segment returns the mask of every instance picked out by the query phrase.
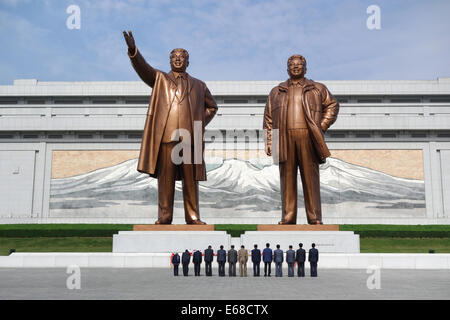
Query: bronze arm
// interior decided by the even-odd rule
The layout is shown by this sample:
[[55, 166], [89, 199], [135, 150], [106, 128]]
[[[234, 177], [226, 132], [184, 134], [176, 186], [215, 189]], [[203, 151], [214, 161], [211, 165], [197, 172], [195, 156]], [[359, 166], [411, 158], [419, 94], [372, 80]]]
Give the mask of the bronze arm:
[[339, 110], [339, 103], [326, 87], [322, 86], [320, 90], [322, 101], [322, 114], [321, 127], [324, 132], [336, 121]]

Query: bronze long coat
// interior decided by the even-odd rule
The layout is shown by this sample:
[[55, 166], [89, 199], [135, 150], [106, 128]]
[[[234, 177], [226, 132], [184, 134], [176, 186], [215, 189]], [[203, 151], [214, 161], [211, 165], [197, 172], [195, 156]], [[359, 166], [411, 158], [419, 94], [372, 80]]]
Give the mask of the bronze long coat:
[[[330, 153], [325, 141], [323, 133], [336, 121], [339, 108], [339, 104], [337, 101], [323, 84], [307, 79], [303, 89], [302, 100], [302, 104], [307, 125], [316, 153], [317, 160], [320, 164], [325, 162]], [[265, 107], [263, 128], [266, 130], [266, 152], [268, 152], [267, 147], [272, 147], [272, 129], [278, 129], [279, 146], [277, 150], [272, 150], [272, 157], [278, 157], [278, 162], [284, 162], [287, 158], [287, 120], [288, 94], [288, 89], [289, 79], [272, 89], [270, 93]]]
[[[146, 62], [137, 49], [134, 55], [129, 55], [134, 68], [143, 81], [153, 89], [148, 109], [142, 140], [137, 170], [140, 172], [149, 174], [152, 177], [157, 178], [157, 162], [159, 149], [171, 106], [174, 100], [177, 87], [175, 78], [172, 72], [166, 73], [153, 68]], [[202, 134], [201, 138], [202, 146], [202, 164], [194, 164], [195, 176], [196, 181], [202, 181], [206, 180], [206, 168], [203, 156], [204, 148], [204, 135], [205, 127], [212, 119], [216, 113], [218, 108], [209, 90], [204, 82], [192, 77], [187, 74], [187, 81], [188, 85], [186, 94], [189, 101], [192, 129], [194, 128], [194, 121], [200, 121], [202, 126]], [[181, 177], [177, 175], [177, 181]], [[191, 135], [193, 140], [193, 131]]]

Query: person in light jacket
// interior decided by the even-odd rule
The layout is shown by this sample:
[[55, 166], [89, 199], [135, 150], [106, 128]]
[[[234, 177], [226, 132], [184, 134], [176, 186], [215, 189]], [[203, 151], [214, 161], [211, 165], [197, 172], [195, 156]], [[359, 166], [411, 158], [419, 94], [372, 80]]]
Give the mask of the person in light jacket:
[[289, 277], [293, 277], [294, 275], [294, 270], [295, 256], [295, 252], [292, 248], [294, 247], [291, 245], [289, 245], [289, 250], [287, 250], [286, 255], [286, 261], [288, 265], [288, 275]]
[[238, 254], [238, 256], [240, 272], [240, 276], [243, 277], [247, 277], [247, 268], [248, 256], [248, 252], [242, 244], [240, 251], [239, 249]]
[[276, 277], [282, 277], [282, 264], [284, 260], [283, 253], [283, 252], [280, 248], [280, 247], [279, 243], [276, 247], [278, 248], [274, 251], [274, 260], [276, 267]]

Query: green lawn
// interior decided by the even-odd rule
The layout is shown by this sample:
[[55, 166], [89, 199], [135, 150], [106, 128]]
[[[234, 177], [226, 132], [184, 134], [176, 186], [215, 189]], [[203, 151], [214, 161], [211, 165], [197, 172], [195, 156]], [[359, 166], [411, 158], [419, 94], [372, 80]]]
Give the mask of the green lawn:
[[450, 238], [360, 238], [360, 249], [361, 253], [427, 253], [431, 248], [437, 253], [450, 253]]
[[[15, 248], [17, 252], [112, 252], [112, 237], [37, 237], [35, 238], [0, 238], [0, 255], [8, 255], [11, 248]], [[428, 253], [428, 249], [433, 249], [437, 253], [450, 253], [450, 238], [360, 238], [361, 253]]]
[[257, 229], [257, 225], [255, 224], [216, 224], [214, 227], [215, 230], [220, 231], [225, 231], [233, 237], [240, 237], [241, 234], [245, 233], [245, 231], [256, 231]]
[[112, 237], [47, 237], [23, 238], [11, 238], [0, 238], [0, 255], [8, 255], [11, 248], [14, 248], [18, 252], [112, 252]]
[[[17, 224], [13, 225], [0, 225], [0, 255], [7, 255], [12, 247], [18, 252], [112, 252], [112, 235], [118, 233], [119, 230], [132, 230], [133, 225], [127, 224]], [[340, 225], [340, 231], [351, 230], [360, 235], [360, 242], [361, 252], [384, 253], [427, 253], [431, 248], [437, 253], [450, 253], [450, 225]], [[222, 224], [224, 225], [215, 225], [215, 230], [225, 230], [234, 237], [238, 237], [247, 230], [256, 230], [257, 225], [253, 224], [243, 225]]]
[[0, 226], [0, 237], [110, 237], [114, 234], [118, 233], [118, 231], [129, 231], [133, 229], [133, 224], [5, 224]]
[[342, 231], [353, 231], [362, 237], [371, 238], [377, 237], [388, 238], [450, 238], [450, 225], [382, 225], [373, 224], [369, 225], [340, 225], [339, 228]]

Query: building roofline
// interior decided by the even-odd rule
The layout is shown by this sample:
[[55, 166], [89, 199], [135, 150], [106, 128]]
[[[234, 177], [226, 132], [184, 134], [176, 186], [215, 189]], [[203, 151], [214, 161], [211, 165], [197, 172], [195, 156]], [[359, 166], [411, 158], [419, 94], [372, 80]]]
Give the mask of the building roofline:
[[[132, 96], [147, 95], [151, 94], [151, 89], [141, 81], [76, 81], [72, 82], [60, 81], [39, 81], [35, 79], [15, 79], [12, 85], [0, 85], [0, 96]], [[450, 78], [438, 78], [434, 80], [329, 80], [317, 81], [324, 83], [334, 95], [445, 95], [450, 94]], [[272, 88], [283, 81], [205, 81], [213, 95], [238, 96], [266, 96]]]

